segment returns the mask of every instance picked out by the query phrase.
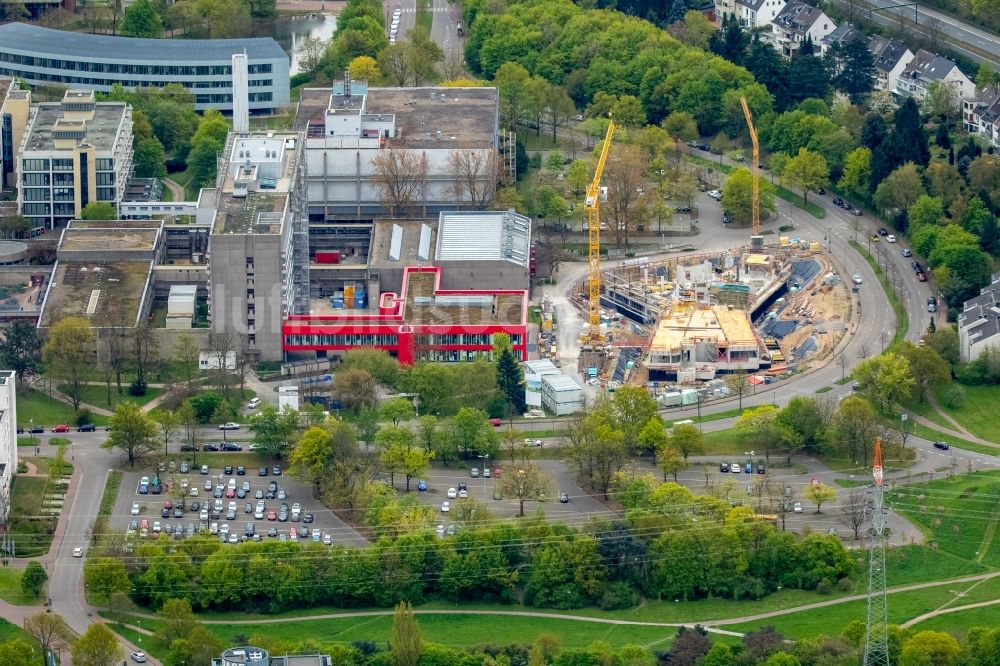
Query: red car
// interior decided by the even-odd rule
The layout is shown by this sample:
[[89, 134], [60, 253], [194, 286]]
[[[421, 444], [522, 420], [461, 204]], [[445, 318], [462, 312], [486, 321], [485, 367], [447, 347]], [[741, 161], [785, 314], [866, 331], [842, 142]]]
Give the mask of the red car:
[[52, 428], [51, 433], [68, 433], [70, 429], [67, 424], [60, 424]]
[[236, 494], [235, 490], [231, 488], [227, 488], [225, 495], [226, 498], [230, 499], [234, 498]]
[[924, 272], [916, 273], [918, 281], [925, 282], [927, 281], [927, 277], [925, 273]]
[[267, 520], [270, 521], [274, 521], [277, 519], [277, 515], [275, 510], [272, 509], [267, 512]]
[[493, 418], [489, 419], [490, 424], [495, 427], [498, 427], [502, 425], [502, 419], [498, 418]]

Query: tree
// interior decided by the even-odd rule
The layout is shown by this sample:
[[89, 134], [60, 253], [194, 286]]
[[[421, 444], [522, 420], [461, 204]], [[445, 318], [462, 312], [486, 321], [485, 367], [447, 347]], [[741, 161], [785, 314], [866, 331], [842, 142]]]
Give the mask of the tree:
[[[314, 497], [319, 492], [322, 481], [326, 478], [333, 454], [332, 438], [328, 431], [321, 427], [313, 426], [302, 435], [289, 457], [289, 464], [294, 473], [312, 484]], [[351, 427], [338, 421], [336, 427]]]
[[[724, 208], [732, 215], [734, 222], [741, 224], [749, 224], [752, 219], [752, 176], [749, 170], [741, 167], [733, 170], [727, 178], [722, 190]], [[760, 211], [763, 218], [766, 211], [775, 211], [774, 187], [769, 181], [761, 179], [759, 184], [760, 188]]]
[[92, 364], [92, 353], [93, 335], [87, 319], [75, 316], [67, 316], [58, 320], [49, 328], [47, 340], [42, 350], [43, 358], [52, 375], [62, 380], [66, 387], [65, 393], [71, 400], [74, 410], [78, 410], [82, 401], [82, 395]]
[[804, 204], [807, 200], [807, 195], [810, 190], [814, 190], [828, 183], [829, 175], [829, 169], [823, 156], [804, 148], [800, 148], [798, 154], [787, 161], [781, 173], [782, 182], [787, 185], [801, 190]]
[[378, 410], [379, 416], [382, 420], [390, 421], [394, 427], [398, 426], [401, 421], [408, 420], [414, 417], [413, 405], [408, 398], [394, 398], [384, 402], [380, 405]]
[[834, 488], [825, 485], [821, 483], [811, 484], [804, 489], [804, 497], [816, 505], [816, 514], [820, 514], [822, 504], [833, 501], [836, 497], [836, 492]]
[[114, 594], [131, 590], [132, 586], [123, 562], [111, 557], [97, 557], [95, 558], [88, 558], [84, 566], [84, 582], [90, 593], [98, 599], [109, 603]]
[[863, 390], [868, 391], [883, 413], [887, 413], [897, 402], [910, 393], [915, 382], [908, 360], [904, 357], [893, 352], [889, 352], [883, 355], [864, 360], [855, 367], [853, 374]]
[[455, 177], [453, 188], [457, 205], [466, 205], [479, 210], [484, 209], [491, 202], [497, 191], [501, 175], [500, 155], [494, 149], [476, 151], [466, 150], [455, 150], [450, 152], [448, 157], [452, 172]]
[[15, 213], [0, 216], [0, 234], [4, 238], [19, 238], [24, 236], [31, 228], [31, 224], [29, 220], [23, 216]]
[[871, 163], [872, 153], [870, 149], [861, 147], [854, 150], [846, 156], [843, 171], [838, 186], [847, 194], [867, 200], [870, 192], [869, 187], [871, 180]]
[[950, 371], [947, 362], [932, 348], [928, 346], [917, 346], [905, 341], [899, 346], [898, 351], [909, 363], [911, 374], [914, 380], [913, 387], [915, 396], [921, 404], [925, 401], [927, 392], [933, 387], [947, 382], [950, 378]]
[[957, 115], [960, 109], [960, 99], [956, 91], [949, 83], [942, 81], [932, 81], [927, 88], [926, 94], [921, 103], [921, 110], [924, 115], [942, 121], [941, 127], [947, 128], [946, 122]]
[[168, 646], [176, 640], [186, 638], [200, 623], [193, 611], [189, 600], [182, 598], [172, 598], [167, 600], [155, 614], [159, 625], [155, 636]]
[[258, 453], [267, 456], [272, 456], [279, 459], [283, 457], [289, 445], [298, 426], [299, 416], [297, 411], [286, 406], [280, 412], [273, 405], [266, 405], [250, 419], [250, 427], [254, 434], [254, 443], [258, 448]]
[[48, 612], [40, 612], [24, 619], [24, 630], [37, 639], [43, 651], [51, 651], [59, 654], [71, 643], [73, 633], [60, 614]]
[[375, 349], [355, 348], [346, 353], [340, 366], [342, 370], [357, 368], [363, 369], [370, 373], [375, 380], [380, 384], [391, 387], [396, 385], [400, 374], [399, 363], [384, 350]]
[[512, 349], [509, 335], [502, 333], [493, 335], [493, 349], [496, 368], [497, 385], [504, 398], [509, 409], [520, 416], [526, 409], [525, 385], [521, 366]]
[[854, 488], [849, 491], [844, 499], [840, 502], [838, 520], [847, 527], [852, 530], [855, 540], [859, 539], [861, 529], [864, 524], [867, 517], [868, 509], [868, 504], [865, 491], [861, 488]]
[[71, 654], [73, 663], [88, 666], [116, 666], [121, 659], [124, 653], [113, 633], [104, 623], [91, 623], [84, 634], [72, 644]]
[[116, 407], [110, 423], [111, 431], [106, 441], [100, 447], [110, 451], [119, 450], [127, 456], [131, 468], [134, 468], [135, 462], [154, 450], [158, 445], [156, 424], [136, 403], [129, 401], [122, 401]]
[[356, 413], [360, 411], [362, 407], [374, 406], [376, 398], [376, 382], [369, 371], [359, 368], [349, 368], [335, 374], [331, 394], [333, 398]]
[[427, 177], [427, 164], [426, 157], [414, 151], [390, 148], [378, 152], [372, 159], [371, 165], [375, 182], [383, 205], [393, 217], [408, 214], [411, 208], [422, 196]]
[[182, 425], [176, 412], [166, 409], [154, 409], [149, 414], [150, 418], [155, 422], [159, 429], [160, 435], [163, 439], [164, 449], [164, 456], [169, 455], [168, 447], [169, 441], [177, 435], [179, 429]]
[[856, 395], [849, 395], [842, 400], [839, 405], [833, 421], [833, 425], [838, 437], [838, 443], [851, 460], [857, 461], [863, 456], [863, 464], [868, 465], [868, 455], [874, 440], [881, 428], [881, 423], [878, 415], [868, 401]]
[[149, 0], [137, 0], [126, 8], [120, 30], [121, 36], [145, 38], [159, 38], [163, 36], [164, 28], [160, 17]]
[[164, 661], [164, 666], [187, 666], [193, 664], [208, 664], [222, 652], [224, 646], [216, 636], [202, 625], [198, 623], [185, 637], [177, 639], [169, 643], [169, 650]]
[[775, 405], [762, 405], [757, 407], [750, 408], [739, 417], [734, 425], [735, 429], [746, 437], [749, 444], [753, 446], [755, 451], [764, 450], [765, 459], [769, 461], [769, 453], [782, 438], [782, 427], [776, 422], [780, 411]]
[[360, 81], [366, 81], [372, 83], [376, 82], [381, 78], [382, 74], [375, 59], [366, 55], [362, 55], [354, 58], [348, 65], [348, 71], [352, 79]]
[[570, 424], [566, 432], [565, 455], [577, 474], [589, 487], [602, 493], [608, 499], [612, 481], [628, 460], [629, 450], [625, 443], [625, 434], [611, 422], [601, 412], [596, 412]]
[[752, 388], [745, 374], [739, 373], [734, 373], [729, 375], [725, 379], [725, 384], [730, 393], [738, 397], [738, 411], [742, 412], [742, 399]]
[[24, 320], [15, 320], [5, 328], [3, 338], [0, 342], [0, 355], [6, 367], [15, 372], [18, 380], [23, 381], [36, 373], [41, 359], [41, 343], [38, 337], [37, 328]]
[[411, 606], [409, 602], [403, 601], [396, 605], [393, 621], [391, 646], [394, 666], [416, 666], [422, 650], [420, 629]]
[[884, 213], [890, 213], [907, 210], [922, 196], [926, 194], [919, 171], [914, 163], [907, 163], [895, 170], [884, 179], [878, 186], [875, 193], [875, 204]]
[[629, 249], [629, 232], [644, 219], [646, 204], [645, 196], [640, 193], [645, 180], [646, 161], [638, 147], [629, 145], [617, 145], [612, 147], [611, 154], [604, 172], [604, 181], [608, 189], [607, 202], [602, 208], [602, 219], [606, 219], [615, 237], [616, 247]]
[[528, 501], [544, 501], [551, 493], [551, 477], [535, 465], [529, 463], [523, 465], [516, 470], [507, 471], [501, 478], [499, 486], [502, 496], [516, 498], [519, 503], [519, 518], [524, 516], [524, 504]]
[[36, 597], [41, 594], [48, 579], [47, 572], [39, 562], [35, 560], [31, 560], [26, 566], [20, 578], [20, 587], [27, 597]]
[[150, 137], [138, 141], [135, 146], [134, 154], [135, 176], [142, 178], [155, 178], [162, 179], [167, 176], [165, 150], [159, 139], [155, 137]]
[[213, 185], [216, 178], [217, 162], [217, 155], [224, 147], [229, 130], [229, 124], [222, 116], [220, 112], [211, 108], [204, 113], [190, 142], [190, 149], [187, 162], [192, 174], [192, 184], [196, 187], [209, 187]]
[[924, 666], [928, 664], [935, 666], [951, 666], [959, 662], [962, 649], [957, 640], [949, 633], [938, 631], [922, 631], [913, 635], [906, 640], [899, 655], [899, 666]]
[[173, 352], [173, 359], [180, 367], [187, 386], [188, 391], [193, 391], [193, 380], [197, 375], [199, 367], [199, 358], [200, 352], [199, 347], [195, 339], [189, 334], [185, 333], [178, 336], [174, 343]]
[[665, 482], [668, 474], [672, 475], [674, 482], [677, 483], [677, 473], [688, 466], [688, 462], [681, 454], [681, 452], [672, 444], [666, 443], [657, 449], [657, 465], [663, 473], [663, 478]]
[[116, 220], [118, 216], [114, 204], [106, 202], [94, 201], [87, 204], [83, 209], [81, 213], [82, 219], [87, 220], [105, 221], [110, 220]]
[[977, 88], [985, 88], [991, 85], [995, 85], [999, 81], [997, 74], [989, 62], [982, 62], [979, 66], [975, 78], [975, 83]]
[[668, 445], [674, 448], [681, 453], [685, 463], [690, 455], [698, 455], [704, 451], [703, 434], [694, 424], [687, 424], [676, 424], [674, 425], [668, 438]]
[[853, 104], [860, 104], [864, 97], [872, 91], [875, 79], [874, 56], [868, 47], [866, 39], [854, 39], [843, 43], [839, 43], [831, 49], [832, 58], [836, 64], [832, 71], [838, 72], [834, 78], [834, 85], [847, 95]]

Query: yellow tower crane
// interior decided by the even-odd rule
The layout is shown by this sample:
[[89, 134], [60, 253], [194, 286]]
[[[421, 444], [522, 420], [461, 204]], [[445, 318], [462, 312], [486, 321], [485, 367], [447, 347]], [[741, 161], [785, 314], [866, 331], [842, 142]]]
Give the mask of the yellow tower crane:
[[759, 167], [760, 161], [758, 135], [754, 125], [751, 112], [745, 97], [741, 97], [741, 103], [748, 127], [752, 143], [752, 148], [753, 156], [751, 171], [752, 177], [752, 232], [754, 236], [760, 236], [760, 178]]
[[610, 120], [604, 142], [593, 179], [586, 189], [585, 209], [589, 236], [588, 250], [589, 262], [588, 278], [589, 282], [589, 299], [588, 303], [589, 319], [589, 339], [591, 343], [599, 343], [602, 339], [600, 332], [600, 301], [601, 285], [600, 262], [600, 204], [607, 199], [606, 188], [601, 188], [600, 183], [615, 129], [615, 122]]

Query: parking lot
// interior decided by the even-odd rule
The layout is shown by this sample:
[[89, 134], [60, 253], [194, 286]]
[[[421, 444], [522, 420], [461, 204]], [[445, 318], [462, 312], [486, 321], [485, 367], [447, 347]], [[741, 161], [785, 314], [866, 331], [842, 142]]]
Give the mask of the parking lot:
[[123, 528], [140, 539], [183, 539], [207, 531], [230, 544], [250, 540], [277, 540], [316, 541], [330, 545], [365, 545], [365, 540], [349, 526], [313, 498], [307, 486], [288, 475], [280, 463], [257, 461], [249, 455], [199, 454], [196, 466], [176, 460], [164, 465], [163, 470], [151, 469], [126, 472], [111, 520], [114, 527]]

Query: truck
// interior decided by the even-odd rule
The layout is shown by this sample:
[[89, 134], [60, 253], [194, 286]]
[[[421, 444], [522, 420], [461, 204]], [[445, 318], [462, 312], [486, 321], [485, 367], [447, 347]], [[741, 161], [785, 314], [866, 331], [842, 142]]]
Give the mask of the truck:
[[457, 23], [457, 35], [458, 37], [462, 37], [464, 36], [464, 32], [463, 27], [461, 23]]

